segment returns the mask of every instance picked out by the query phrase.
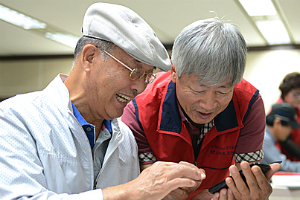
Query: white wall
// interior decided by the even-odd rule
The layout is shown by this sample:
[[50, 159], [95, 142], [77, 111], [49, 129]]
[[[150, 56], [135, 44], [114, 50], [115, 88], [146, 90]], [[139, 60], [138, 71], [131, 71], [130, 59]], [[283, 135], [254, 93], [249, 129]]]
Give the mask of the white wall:
[[18, 94], [23, 93], [44, 89], [50, 82], [58, 73], [69, 74], [73, 63], [73, 59], [63, 58], [57, 59], [31, 59], [27, 60], [5, 61], [0, 61], [0, 99], [4, 99]]
[[285, 75], [291, 72], [295, 71], [300, 72], [300, 50], [270, 50], [266, 51], [252, 51], [248, 52], [246, 68], [244, 75], [244, 78], [250, 82], [259, 89], [262, 96], [265, 104], [265, 108], [266, 112], [271, 108], [272, 104], [276, 102], [280, 95], [280, 91], [278, 88], [281, 82]]

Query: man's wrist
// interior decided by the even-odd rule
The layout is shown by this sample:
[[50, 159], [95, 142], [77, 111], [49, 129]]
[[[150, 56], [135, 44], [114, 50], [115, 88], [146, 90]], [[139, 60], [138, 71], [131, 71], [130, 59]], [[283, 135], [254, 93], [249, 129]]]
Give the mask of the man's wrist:
[[[115, 186], [106, 188], [102, 190], [103, 194], [103, 199], [106, 200], [125, 200], [123, 199], [131, 200], [138, 199], [138, 195], [134, 194], [134, 190], [130, 189], [128, 189], [127, 184], [123, 184], [121, 185]], [[137, 190], [136, 188], [135, 190]]]

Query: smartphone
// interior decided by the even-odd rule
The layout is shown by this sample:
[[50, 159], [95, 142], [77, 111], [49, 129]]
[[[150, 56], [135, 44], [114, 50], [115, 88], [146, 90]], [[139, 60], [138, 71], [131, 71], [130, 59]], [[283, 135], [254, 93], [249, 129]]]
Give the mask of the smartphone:
[[[209, 187], [209, 192], [213, 194], [220, 191], [220, 190], [224, 188], [228, 188], [227, 183], [226, 185], [225, 178], [224, 180], [215, 185], [210, 188]], [[253, 162], [255, 163], [251, 163], [250, 166], [251, 167], [255, 165], [260, 167], [263, 173], [266, 173], [270, 168], [269, 164], [265, 164], [257, 162]], [[239, 171], [242, 178], [245, 182], [246, 184], [246, 179], [244, 175], [243, 174], [242, 170]], [[277, 163], [281, 163], [281, 161], [277, 161], [279, 162], [275, 162]]]

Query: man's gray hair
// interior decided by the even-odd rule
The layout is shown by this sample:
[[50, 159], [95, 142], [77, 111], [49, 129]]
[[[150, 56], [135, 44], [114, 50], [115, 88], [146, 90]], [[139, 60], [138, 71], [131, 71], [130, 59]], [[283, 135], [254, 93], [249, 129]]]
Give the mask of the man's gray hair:
[[[95, 46], [99, 49], [102, 49], [108, 52], [112, 53], [115, 49], [116, 47], [118, 47], [111, 42], [107, 42], [109, 41], [102, 40], [88, 36], [82, 36], [78, 41], [74, 51], [74, 58], [76, 59], [77, 56], [80, 55], [85, 45], [90, 44], [94, 45]], [[103, 60], [105, 60], [107, 56], [104, 52], [100, 50]]]
[[245, 67], [247, 49], [245, 40], [237, 27], [230, 23], [225, 22], [218, 18], [212, 18], [210, 19], [200, 20], [195, 22], [184, 28], [175, 40], [172, 51], [172, 61], [179, 79], [183, 74], [192, 75], [197, 75], [199, 83], [203, 81], [210, 85], [220, 84], [226, 80], [230, 80], [233, 87], [242, 80]]

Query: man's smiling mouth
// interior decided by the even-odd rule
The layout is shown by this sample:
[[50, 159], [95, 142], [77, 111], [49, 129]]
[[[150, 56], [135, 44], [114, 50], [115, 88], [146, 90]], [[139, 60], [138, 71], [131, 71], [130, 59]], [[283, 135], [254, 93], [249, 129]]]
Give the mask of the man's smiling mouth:
[[127, 103], [131, 101], [131, 98], [127, 96], [120, 94], [116, 94], [116, 96], [117, 100], [123, 103]]

